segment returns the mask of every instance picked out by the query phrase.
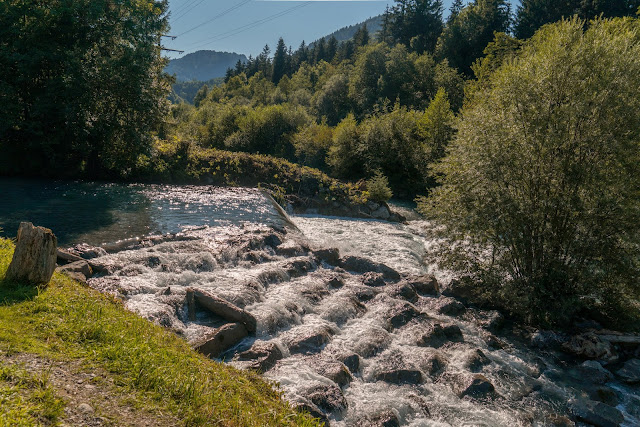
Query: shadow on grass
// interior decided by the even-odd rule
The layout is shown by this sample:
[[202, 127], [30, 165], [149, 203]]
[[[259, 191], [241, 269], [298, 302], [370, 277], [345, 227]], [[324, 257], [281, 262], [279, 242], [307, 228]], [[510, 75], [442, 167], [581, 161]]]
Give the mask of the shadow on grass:
[[4, 277], [0, 281], [0, 306], [7, 306], [26, 301], [31, 301], [39, 294], [40, 290], [39, 287], [27, 286], [8, 281]]

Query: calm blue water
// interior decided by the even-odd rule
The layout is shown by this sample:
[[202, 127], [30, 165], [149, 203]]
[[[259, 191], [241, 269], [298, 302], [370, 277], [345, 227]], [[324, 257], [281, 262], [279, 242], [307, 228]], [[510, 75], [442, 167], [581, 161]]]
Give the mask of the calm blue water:
[[235, 189], [206, 186], [182, 186], [50, 181], [1, 178], [0, 185], [0, 236], [14, 238], [20, 221], [26, 221], [52, 229], [58, 238], [60, 246], [78, 243], [88, 243], [94, 245], [133, 237], [159, 233], [175, 233], [188, 226], [204, 226], [239, 225], [245, 223], [262, 223], [268, 225], [281, 225], [281, 218], [268, 200], [258, 189]]

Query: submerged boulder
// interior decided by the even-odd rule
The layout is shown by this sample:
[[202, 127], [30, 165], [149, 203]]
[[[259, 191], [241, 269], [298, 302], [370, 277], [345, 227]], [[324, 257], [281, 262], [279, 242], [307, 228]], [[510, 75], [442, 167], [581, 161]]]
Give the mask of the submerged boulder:
[[447, 324], [443, 325], [438, 323], [434, 323], [420, 338], [417, 343], [417, 346], [438, 348], [449, 342], [463, 342], [463, 336], [462, 332], [458, 326], [453, 324]]
[[266, 372], [275, 366], [278, 360], [283, 359], [283, 354], [279, 347], [275, 343], [271, 342], [257, 341], [250, 349], [237, 355], [237, 360], [242, 361], [250, 361], [248, 368], [258, 370], [262, 372]]
[[491, 382], [484, 376], [480, 374], [475, 374], [471, 375], [461, 375], [457, 377], [454, 385], [454, 389], [457, 395], [461, 398], [468, 396], [475, 399], [482, 399], [494, 397], [496, 396], [495, 388]]
[[585, 422], [598, 427], [618, 427], [624, 420], [623, 414], [617, 409], [604, 403], [587, 400], [579, 400], [570, 403], [571, 411], [578, 420]]
[[317, 385], [306, 390], [301, 394], [322, 411], [325, 413], [340, 412], [344, 411], [347, 407], [347, 402], [340, 388], [333, 385]]
[[375, 262], [365, 258], [354, 256], [347, 256], [340, 259], [340, 267], [344, 268], [345, 270], [357, 273], [362, 273], [373, 272], [382, 273], [385, 279], [396, 281], [401, 278], [400, 273], [384, 264]]
[[22, 222], [19, 227], [15, 251], [11, 262], [6, 273], [6, 280], [35, 286], [48, 283], [51, 279], [56, 267], [57, 253], [57, 239], [51, 230], [41, 227], [35, 227], [32, 223], [26, 222]]
[[413, 277], [406, 282], [413, 287], [418, 294], [424, 295], [437, 296], [440, 292], [440, 288], [437, 280], [434, 276], [428, 275]]
[[636, 359], [631, 359], [624, 364], [622, 368], [615, 372], [623, 381], [627, 383], [632, 384], [640, 383], [640, 360]]
[[400, 427], [400, 421], [397, 415], [391, 410], [387, 410], [370, 417], [363, 418], [359, 420], [356, 425], [363, 427]]

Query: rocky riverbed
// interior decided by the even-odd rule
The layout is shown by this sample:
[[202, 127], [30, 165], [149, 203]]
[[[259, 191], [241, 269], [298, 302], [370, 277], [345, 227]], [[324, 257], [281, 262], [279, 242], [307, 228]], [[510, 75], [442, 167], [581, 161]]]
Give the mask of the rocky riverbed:
[[[640, 416], [638, 344], [631, 335], [623, 337], [587, 324], [573, 335], [531, 330], [507, 323], [499, 312], [475, 309], [456, 292], [455, 280], [442, 272], [434, 278], [419, 248], [422, 237], [411, 229], [417, 226], [319, 217], [293, 217], [293, 223], [189, 227], [179, 233], [125, 241], [98, 248], [80, 245], [70, 250], [81, 258], [88, 258], [88, 285], [121, 299], [129, 309], [180, 334], [202, 351], [241, 369], [257, 369], [280, 384], [288, 400], [334, 426], [453, 425], [515, 426], [520, 425], [639, 425]], [[212, 311], [205, 300], [207, 296], [230, 306], [239, 315]], [[328, 244], [338, 242], [339, 249]]]

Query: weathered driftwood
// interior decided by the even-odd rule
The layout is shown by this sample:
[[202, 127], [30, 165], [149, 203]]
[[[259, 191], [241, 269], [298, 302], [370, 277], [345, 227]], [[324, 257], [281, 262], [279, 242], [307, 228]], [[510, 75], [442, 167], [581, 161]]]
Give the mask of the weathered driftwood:
[[190, 319], [194, 318], [195, 314], [195, 306], [192, 306], [189, 302], [192, 297], [196, 302], [214, 314], [230, 322], [238, 322], [245, 326], [246, 330], [250, 333], [255, 333], [257, 324], [256, 318], [254, 316], [242, 309], [221, 298], [217, 297], [199, 289], [189, 288], [187, 291], [187, 301]]

